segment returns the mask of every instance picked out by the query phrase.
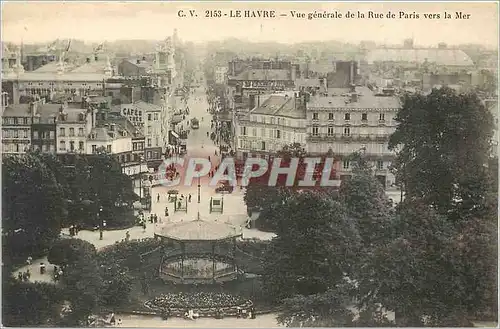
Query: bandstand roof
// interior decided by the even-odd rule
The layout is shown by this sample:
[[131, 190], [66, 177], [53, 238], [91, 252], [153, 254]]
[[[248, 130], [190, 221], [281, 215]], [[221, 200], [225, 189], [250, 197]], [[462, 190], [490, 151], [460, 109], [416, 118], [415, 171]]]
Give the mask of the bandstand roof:
[[234, 227], [224, 223], [213, 221], [207, 221], [200, 219], [190, 221], [180, 222], [174, 224], [166, 225], [156, 232], [155, 235], [179, 241], [198, 241], [223, 240], [241, 236], [241, 233]]

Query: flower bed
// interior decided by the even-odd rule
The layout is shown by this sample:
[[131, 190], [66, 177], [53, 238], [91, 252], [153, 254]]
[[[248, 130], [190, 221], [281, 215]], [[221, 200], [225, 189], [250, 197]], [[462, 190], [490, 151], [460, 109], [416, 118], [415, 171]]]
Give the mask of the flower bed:
[[197, 292], [195, 293], [170, 293], [161, 295], [151, 300], [145, 302], [145, 306], [150, 309], [161, 312], [169, 311], [170, 316], [176, 316], [183, 317], [187, 310], [193, 310], [203, 317], [214, 317], [219, 309], [227, 316], [231, 316], [236, 315], [237, 308], [247, 309], [253, 306], [253, 302], [240, 296], [236, 296], [231, 294], [219, 292]]

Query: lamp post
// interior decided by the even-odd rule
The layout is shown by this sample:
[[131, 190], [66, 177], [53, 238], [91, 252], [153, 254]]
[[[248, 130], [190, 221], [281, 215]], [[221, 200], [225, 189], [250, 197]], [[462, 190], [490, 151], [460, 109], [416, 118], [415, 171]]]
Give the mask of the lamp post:
[[140, 189], [139, 194], [141, 206], [142, 206], [142, 201], [143, 197], [142, 196], [143, 192], [142, 181], [142, 164], [144, 160], [144, 156], [142, 155], [140, 155], [139, 160], [140, 160], [139, 173], [139, 185]]
[[201, 195], [200, 191], [201, 187], [201, 178], [202, 177], [198, 176], [198, 187], [197, 185], [198, 189], [198, 204], [202, 203], [201, 202]]
[[103, 240], [103, 236], [104, 222], [102, 218], [102, 212], [103, 210], [102, 205], [99, 209], [98, 215], [99, 227], [99, 239], [102, 240]]

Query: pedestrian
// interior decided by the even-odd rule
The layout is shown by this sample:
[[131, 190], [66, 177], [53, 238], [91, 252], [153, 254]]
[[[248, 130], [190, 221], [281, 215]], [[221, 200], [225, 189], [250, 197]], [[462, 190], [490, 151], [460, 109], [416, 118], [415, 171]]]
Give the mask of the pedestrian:
[[157, 197], [157, 202], [161, 201], [160, 200], [160, 195], [158, 192]]
[[209, 155], [208, 157], [209, 163], [211, 160], [210, 156]]
[[40, 274], [43, 274], [41, 275], [45, 274], [46, 270], [46, 265], [44, 263], [40, 263]]
[[143, 228], [143, 233], [147, 232], [146, 231], [146, 222], [143, 222], [142, 226]]
[[33, 260], [31, 256], [30, 255], [27, 259], [26, 263], [28, 264], [26, 265], [31, 265], [32, 264], [32, 260]]
[[116, 323], [115, 314], [113, 313], [111, 313], [110, 323], [111, 325], [115, 325]]
[[188, 202], [191, 203], [192, 196], [190, 193], [188, 197]]
[[129, 231], [126, 231], [125, 237], [125, 241], [127, 241], [127, 243], [130, 239], [130, 235]]

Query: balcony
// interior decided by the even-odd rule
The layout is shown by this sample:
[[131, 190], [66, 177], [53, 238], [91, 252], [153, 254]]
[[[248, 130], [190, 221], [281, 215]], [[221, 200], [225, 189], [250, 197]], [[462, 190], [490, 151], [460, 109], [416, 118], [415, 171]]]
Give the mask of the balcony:
[[347, 135], [339, 134], [329, 134], [325, 133], [321, 134], [313, 135], [308, 133], [307, 141], [332, 141], [336, 140], [341, 141], [357, 141], [380, 142], [388, 142], [389, 136], [390, 135], [356, 134]]

